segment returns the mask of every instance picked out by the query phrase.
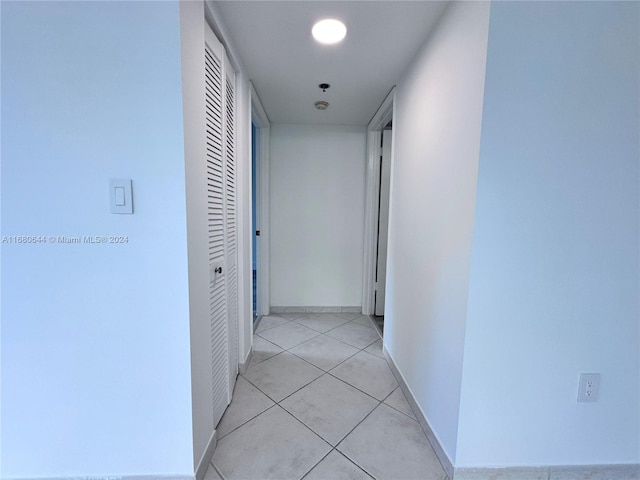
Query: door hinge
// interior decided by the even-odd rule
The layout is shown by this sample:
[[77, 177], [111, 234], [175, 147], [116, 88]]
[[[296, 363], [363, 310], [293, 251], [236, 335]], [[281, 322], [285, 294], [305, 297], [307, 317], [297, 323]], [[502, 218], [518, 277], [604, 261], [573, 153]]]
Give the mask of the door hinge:
[[382, 147], [377, 147], [376, 150], [376, 155], [382, 157], [383, 153], [383, 151]]
[[260, 230], [256, 230], [255, 234], [256, 236], [260, 236], [261, 235], [261, 231]]

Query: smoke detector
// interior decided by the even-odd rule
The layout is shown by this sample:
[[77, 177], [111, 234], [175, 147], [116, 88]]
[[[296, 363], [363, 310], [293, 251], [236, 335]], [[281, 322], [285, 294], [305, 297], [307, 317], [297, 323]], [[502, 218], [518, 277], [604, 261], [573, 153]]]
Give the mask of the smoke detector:
[[322, 111], [326, 110], [329, 106], [329, 103], [325, 101], [319, 101], [315, 102], [315, 108]]

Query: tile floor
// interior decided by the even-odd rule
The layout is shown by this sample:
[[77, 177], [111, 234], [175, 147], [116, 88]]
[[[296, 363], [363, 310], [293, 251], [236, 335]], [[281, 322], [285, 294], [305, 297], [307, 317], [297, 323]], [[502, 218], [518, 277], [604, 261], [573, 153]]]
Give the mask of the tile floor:
[[232, 402], [218, 426], [218, 443], [206, 475], [205, 480], [301, 480], [375, 479], [382, 480], [446, 480], [446, 476], [383, 356], [381, 340], [369, 317], [353, 314], [287, 314], [263, 317], [256, 331], [253, 356], [246, 374], [238, 377]]

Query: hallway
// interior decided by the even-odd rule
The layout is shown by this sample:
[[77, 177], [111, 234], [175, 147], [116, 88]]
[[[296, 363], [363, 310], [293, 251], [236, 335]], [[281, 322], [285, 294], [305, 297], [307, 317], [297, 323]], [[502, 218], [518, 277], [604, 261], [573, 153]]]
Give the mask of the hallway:
[[232, 401], [218, 426], [218, 443], [206, 475], [205, 480], [264, 479], [290, 480], [379, 479], [411, 479], [444, 480], [446, 476], [384, 358], [381, 340], [369, 317], [351, 313], [286, 313], [263, 317], [254, 336], [254, 353], [246, 375], [238, 377]]

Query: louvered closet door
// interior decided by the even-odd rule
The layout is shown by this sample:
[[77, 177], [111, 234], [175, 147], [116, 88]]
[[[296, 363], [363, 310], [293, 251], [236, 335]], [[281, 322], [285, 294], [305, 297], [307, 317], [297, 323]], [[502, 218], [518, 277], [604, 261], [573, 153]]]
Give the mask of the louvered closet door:
[[[238, 346], [238, 313], [237, 248], [237, 212], [236, 189], [236, 163], [235, 92], [235, 74], [227, 58], [225, 58], [225, 196], [226, 218], [225, 222], [226, 244], [226, 273], [228, 308], [228, 334], [230, 345]], [[229, 388], [232, 393], [238, 371], [238, 347], [229, 349]]]
[[208, 28], [206, 33], [205, 60], [206, 162], [207, 189], [208, 258], [210, 270], [210, 323], [213, 405], [212, 403], [214, 426], [218, 423], [230, 401], [229, 352], [232, 348], [229, 341], [227, 271], [225, 263], [225, 224], [226, 220], [225, 203], [225, 87], [223, 67], [224, 61], [224, 51], [222, 46]]

